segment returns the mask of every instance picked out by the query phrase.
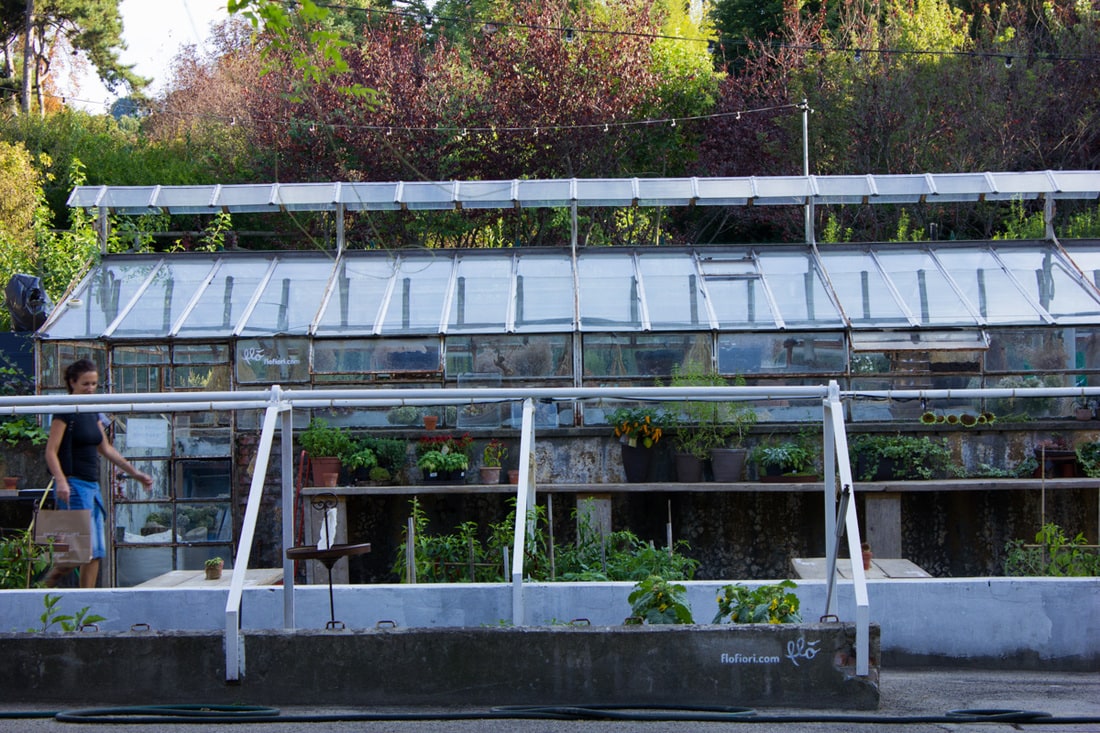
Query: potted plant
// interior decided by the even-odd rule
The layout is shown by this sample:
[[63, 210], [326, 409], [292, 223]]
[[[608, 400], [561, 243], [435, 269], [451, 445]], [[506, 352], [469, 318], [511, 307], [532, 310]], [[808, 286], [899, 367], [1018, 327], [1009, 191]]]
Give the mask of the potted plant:
[[378, 465], [378, 460], [372, 449], [360, 442], [343, 459], [343, 465], [351, 474], [353, 479], [357, 482], [368, 481], [370, 470]]
[[339, 473], [343, 457], [349, 453], [352, 447], [352, 440], [343, 430], [329, 425], [323, 418], [312, 418], [308, 428], [300, 435], [300, 443], [310, 458], [314, 485], [323, 485], [323, 474]]
[[1084, 398], [1080, 398], [1074, 401], [1075, 418], [1080, 421], [1085, 421], [1092, 420], [1095, 416], [1095, 412], [1097, 405], [1096, 400]]
[[224, 562], [222, 558], [216, 556], [205, 561], [205, 576], [207, 580], [216, 580], [221, 578], [224, 565]]
[[433, 481], [440, 480], [445, 469], [446, 461], [445, 454], [440, 450], [428, 450], [420, 455], [417, 460], [417, 465], [421, 470], [424, 481]]
[[465, 453], [456, 451], [451, 451], [443, 454], [443, 462], [442, 469], [445, 473], [445, 478], [452, 481], [464, 482], [465, 478], [465, 472], [468, 467], [468, 458]]
[[506, 446], [500, 441], [492, 438], [483, 450], [482, 463], [480, 469], [481, 483], [486, 484], [494, 484], [499, 483], [503, 460], [507, 457], [508, 452]]
[[801, 435], [787, 440], [769, 440], [753, 447], [749, 454], [749, 460], [757, 466], [762, 482], [797, 482], [814, 480], [817, 474], [811, 473], [816, 453], [810, 445], [809, 438]]
[[666, 415], [655, 407], [642, 406], [629, 408], [620, 408], [611, 413], [608, 419], [613, 428], [613, 433], [621, 445], [623, 463], [627, 481], [633, 483], [638, 483], [646, 480], [652, 460], [652, 450], [664, 435]]
[[928, 480], [946, 476], [950, 470], [951, 452], [945, 440], [934, 440], [926, 436], [918, 436], [879, 433], [855, 435], [849, 443], [849, 454], [855, 480], [862, 481], [905, 480]]
[[[684, 482], [699, 482], [703, 480], [704, 461], [708, 459], [713, 448], [722, 446], [722, 438], [719, 432], [718, 408], [720, 403], [700, 400], [689, 400], [667, 404], [666, 409], [671, 425], [675, 430], [672, 437], [678, 481]], [[683, 365], [674, 365], [672, 369], [671, 387], [719, 386], [727, 384], [720, 375], [709, 372], [696, 362]]]

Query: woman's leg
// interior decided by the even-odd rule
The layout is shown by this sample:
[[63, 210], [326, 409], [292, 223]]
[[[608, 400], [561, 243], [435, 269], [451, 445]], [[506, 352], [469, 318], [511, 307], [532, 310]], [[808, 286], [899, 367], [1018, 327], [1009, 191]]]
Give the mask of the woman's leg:
[[99, 570], [100, 558], [94, 558], [80, 568], [80, 588], [95, 588], [97, 585]]

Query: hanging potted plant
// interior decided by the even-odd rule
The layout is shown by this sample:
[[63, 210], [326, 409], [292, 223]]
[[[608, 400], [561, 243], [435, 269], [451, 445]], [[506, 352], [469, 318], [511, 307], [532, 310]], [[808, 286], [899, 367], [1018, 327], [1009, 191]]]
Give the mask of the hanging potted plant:
[[300, 436], [300, 443], [310, 457], [313, 485], [318, 486], [324, 485], [322, 477], [326, 474], [339, 473], [342, 465], [342, 457], [349, 454], [354, 446], [350, 438], [342, 429], [331, 426], [322, 418], [313, 418], [309, 426]]

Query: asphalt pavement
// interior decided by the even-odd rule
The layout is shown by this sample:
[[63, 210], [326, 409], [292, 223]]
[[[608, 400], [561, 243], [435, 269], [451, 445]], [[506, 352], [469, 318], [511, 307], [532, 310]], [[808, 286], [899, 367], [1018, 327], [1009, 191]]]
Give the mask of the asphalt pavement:
[[[98, 709], [23, 706], [0, 695], [0, 730], [33, 733], [73, 732], [88, 727], [118, 731], [163, 731], [169, 733], [204, 731], [244, 733], [263, 731], [319, 733], [323, 731], [370, 733], [612, 733], [666, 731], [710, 733], [741, 728], [754, 731], [783, 729], [784, 733], [855, 731], [922, 733], [971, 730], [983, 733], [1018, 731], [1100, 732], [1100, 673], [926, 669], [882, 670], [880, 708], [876, 711], [817, 710], [766, 708], [740, 712], [730, 700], [731, 711], [705, 710], [584, 709], [573, 711], [561, 706], [521, 711], [486, 708], [325, 708], [320, 691], [318, 706], [258, 710], [248, 714], [265, 716], [256, 722], [226, 722], [236, 711], [213, 711], [222, 718], [188, 718], [189, 722], [156, 720], [157, 711], [120, 708], [111, 713], [108, 702]], [[14, 717], [30, 712], [63, 712], [62, 717]], [[203, 703], [179, 699], [181, 706]], [[134, 720], [123, 713], [148, 716]], [[180, 712], [197, 713], [185, 706]]]

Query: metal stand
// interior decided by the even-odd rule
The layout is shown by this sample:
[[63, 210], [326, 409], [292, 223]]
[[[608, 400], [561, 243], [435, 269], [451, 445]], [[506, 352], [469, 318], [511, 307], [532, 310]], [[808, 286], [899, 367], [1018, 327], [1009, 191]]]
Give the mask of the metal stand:
[[[346, 629], [344, 622], [335, 620], [332, 568], [340, 558], [368, 553], [372, 550], [370, 543], [360, 543], [356, 544], [333, 544], [324, 550], [312, 545], [297, 546], [286, 549], [287, 558], [294, 560], [317, 560], [327, 568], [330, 609], [330, 619], [326, 624], [326, 629]], [[335, 494], [320, 494], [310, 503], [314, 509], [325, 512], [322, 526], [326, 538], [330, 537], [328, 522], [328, 510], [338, 505]]]

